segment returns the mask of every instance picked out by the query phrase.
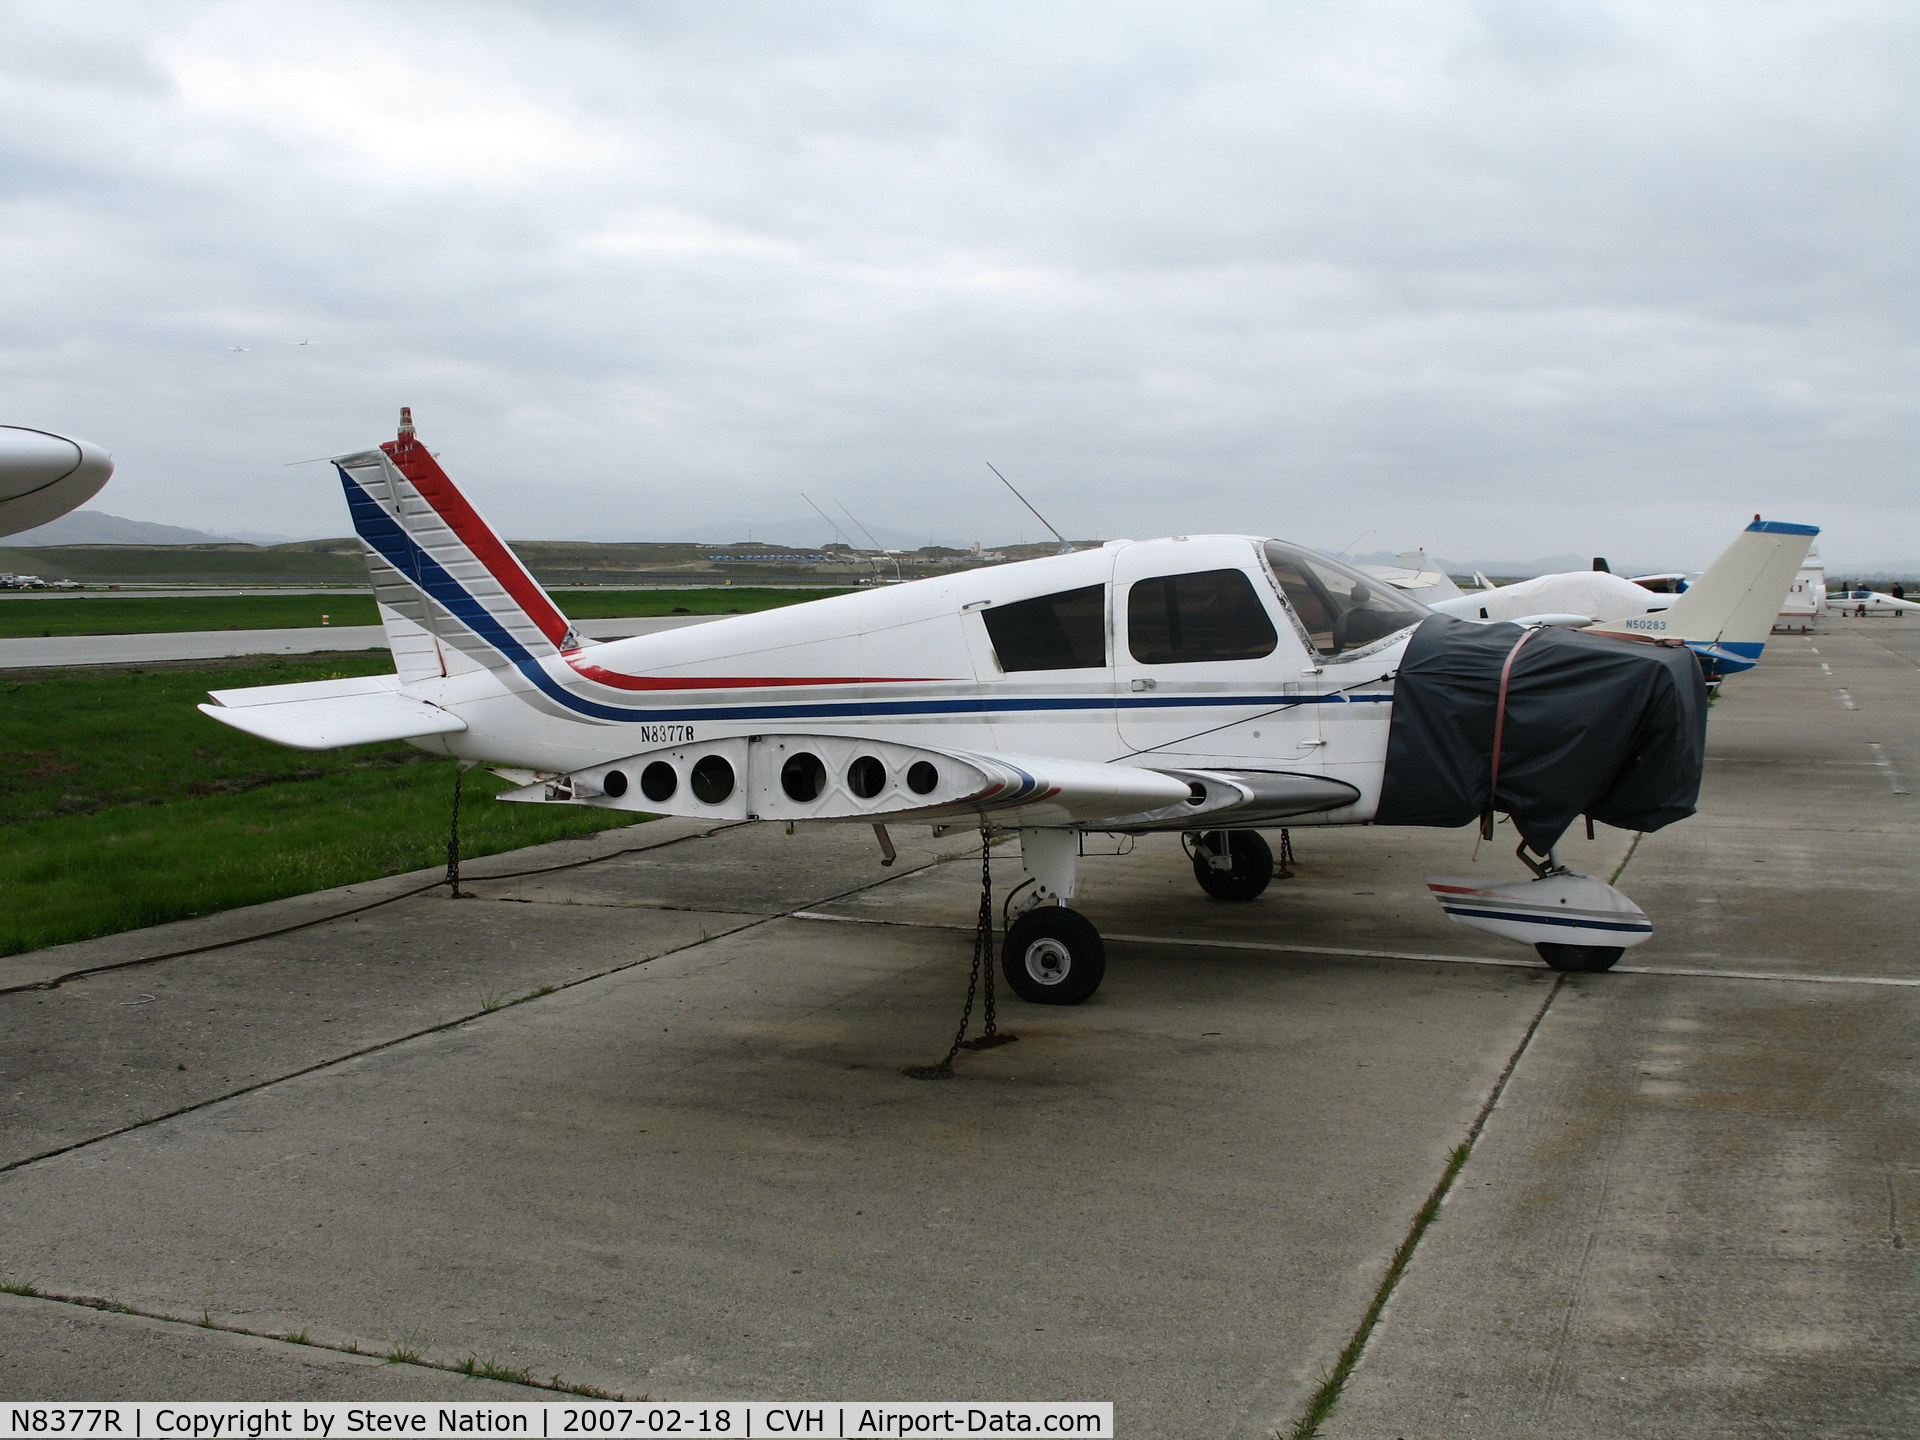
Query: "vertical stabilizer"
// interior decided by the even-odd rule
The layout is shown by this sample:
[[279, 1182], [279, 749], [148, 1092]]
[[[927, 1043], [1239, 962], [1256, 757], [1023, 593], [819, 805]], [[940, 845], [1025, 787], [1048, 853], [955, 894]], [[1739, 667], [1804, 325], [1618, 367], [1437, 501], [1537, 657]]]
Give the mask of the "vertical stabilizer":
[[1698, 579], [1666, 609], [1646, 616], [1590, 626], [1590, 633], [1625, 633], [1683, 640], [1727, 672], [1750, 668], [1758, 660], [1791, 585], [1818, 531], [1818, 527], [1756, 518]]
[[365, 546], [369, 572], [399, 671], [408, 680], [472, 668], [463, 658], [490, 668], [506, 667], [580, 648], [580, 637], [543, 588], [454, 485], [425, 446], [414, 437], [410, 414], [404, 410], [399, 438], [376, 449], [335, 459], [355, 528]]

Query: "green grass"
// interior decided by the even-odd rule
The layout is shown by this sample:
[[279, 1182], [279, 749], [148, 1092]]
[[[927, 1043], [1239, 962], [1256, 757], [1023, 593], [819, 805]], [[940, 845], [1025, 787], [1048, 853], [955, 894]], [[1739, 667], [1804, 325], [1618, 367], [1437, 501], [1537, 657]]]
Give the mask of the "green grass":
[[[324, 614], [335, 627], [377, 625], [379, 616], [371, 596], [353, 593], [186, 597], [113, 596], [54, 599], [0, 592], [0, 638], [318, 627]], [[702, 589], [627, 591], [593, 589], [555, 592], [556, 602], [571, 619], [594, 619], [757, 611], [848, 592], [747, 587], [718, 587]]]
[[[385, 673], [392, 668], [385, 654], [358, 654], [201, 669], [17, 672], [0, 684], [0, 952], [11, 954], [443, 863], [453, 780], [453, 763], [397, 743], [310, 754], [274, 746], [219, 724], [193, 709], [208, 690]], [[463, 853], [475, 857], [632, 822], [632, 816], [568, 806], [462, 803]], [[506, 785], [480, 769], [466, 776], [465, 802], [483, 801]]]

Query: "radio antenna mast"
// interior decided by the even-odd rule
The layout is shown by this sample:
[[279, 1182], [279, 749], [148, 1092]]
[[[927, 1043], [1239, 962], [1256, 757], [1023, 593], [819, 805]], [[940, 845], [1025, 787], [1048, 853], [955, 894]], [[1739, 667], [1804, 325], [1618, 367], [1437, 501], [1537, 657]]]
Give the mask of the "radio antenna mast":
[[860, 547], [852, 546], [836, 522], [832, 521], [831, 517], [814, 502], [804, 492], [800, 492], [803, 500], [828, 522], [837, 540], [858, 552]]
[[988, 467], [1015, 496], [1040, 522], [1059, 541], [1061, 554], [1074, 553], [1076, 549], [1006, 478], [991, 462], [986, 462]]
[[[885, 549], [865, 526], [854, 517], [844, 504], [836, 499], [834, 502], [860, 531], [865, 534], [873, 546], [876, 556], [892, 560], [895, 571], [896, 583], [902, 579], [898, 559], [887, 555]], [[876, 560], [876, 568], [880, 561]]]

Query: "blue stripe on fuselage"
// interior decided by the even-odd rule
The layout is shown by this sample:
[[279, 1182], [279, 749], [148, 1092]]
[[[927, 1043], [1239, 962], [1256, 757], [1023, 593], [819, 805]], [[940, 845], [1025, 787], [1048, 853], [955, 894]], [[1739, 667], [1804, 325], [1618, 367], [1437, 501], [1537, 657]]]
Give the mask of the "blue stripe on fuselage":
[[341, 468], [340, 472], [357, 533], [391, 564], [503, 656], [542, 694], [583, 716], [617, 722], [652, 722], [678, 720], [828, 719], [891, 716], [990, 714], [1004, 712], [1256, 707], [1270, 709], [1306, 704], [1391, 702], [1391, 694], [1120, 697], [976, 697], [910, 700], [827, 702], [793, 705], [744, 705], [638, 709], [607, 705], [576, 695], [548, 673], [538, 659], [454, 577], [420, 547], [371, 496]]

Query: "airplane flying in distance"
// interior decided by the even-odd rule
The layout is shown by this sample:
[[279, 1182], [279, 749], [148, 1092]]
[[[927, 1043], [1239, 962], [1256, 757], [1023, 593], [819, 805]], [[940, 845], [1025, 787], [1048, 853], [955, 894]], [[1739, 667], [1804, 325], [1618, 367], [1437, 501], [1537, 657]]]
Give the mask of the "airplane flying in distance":
[[[1584, 628], [1595, 633], [1640, 633], [1681, 640], [1696, 651], [1710, 683], [1755, 666], [1818, 527], [1763, 520], [1756, 516], [1704, 573], [1680, 589], [1681, 574], [1625, 578], [1601, 568], [1552, 574], [1432, 602], [1432, 610], [1465, 619]], [[1673, 591], [1655, 591], [1649, 582], [1670, 582]]]
[[[1017, 994], [1037, 1003], [1079, 1003], [1098, 987], [1107, 963], [1098, 930], [1071, 907], [1083, 834], [1180, 835], [1200, 888], [1218, 900], [1251, 900], [1269, 883], [1273, 856], [1260, 828], [1379, 823], [1461, 826], [1507, 814], [1535, 880], [1429, 882], [1451, 916], [1527, 944], [1558, 969], [1604, 970], [1653, 926], [1611, 885], [1560, 868], [1552, 847], [1581, 816], [1627, 829], [1652, 830], [1692, 813], [1704, 759], [1705, 683], [1679, 629], [1598, 633], [1460, 621], [1434, 612], [1360, 572], [1301, 546], [1250, 535], [1170, 536], [962, 572], [599, 645], [585, 639], [441, 469], [403, 412], [399, 439], [335, 460], [395, 660], [394, 675], [213, 692], [206, 714], [249, 733], [306, 750], [394, 740], [489, 767], [515, 784], [499, 798], [721, 820], [868, 824], [890, 858], [889, 825], [1018, 833], [1027, 882], [1003, 943], [1003, 971]], [[1722, 636], [1744, 610], [1746, 571], [1738, 596], [1706, 582], [1684, 634]], [[1781, 591], [1805, 552], [1805, 536], [1761, 528], [1742, 539], [1772, 555]]]
[[92, 499], [110, 479], [114, 467], [111, 455], [89, 442], [27, 427], [0, 426], [0, 536], [15, 534], [47, 524]]

